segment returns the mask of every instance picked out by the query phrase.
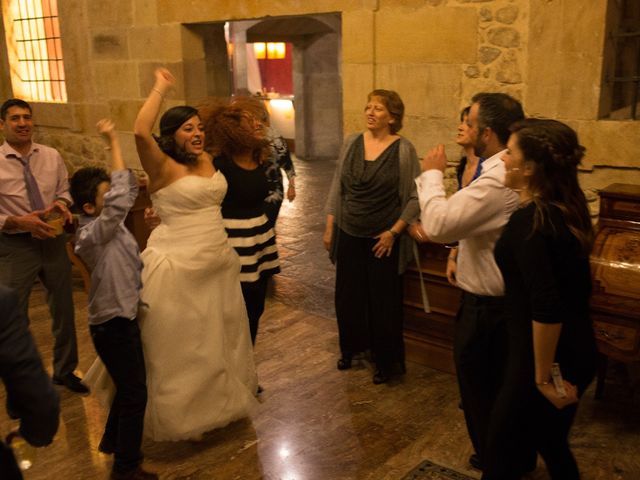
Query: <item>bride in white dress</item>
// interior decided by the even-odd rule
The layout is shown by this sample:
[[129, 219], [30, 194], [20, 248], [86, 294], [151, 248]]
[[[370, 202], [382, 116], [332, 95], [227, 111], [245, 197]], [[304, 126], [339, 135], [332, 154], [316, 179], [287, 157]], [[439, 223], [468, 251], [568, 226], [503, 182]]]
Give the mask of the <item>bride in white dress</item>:
[[197, 438], [203, 433], [248, 416], [257, 403], [255, 397], [257, 382], [247, 316], [239, 281], [240, 259], [228, 243], [222, 219], [220, 205], [228, 188], [225, 177], [214, 168], [210, 157], [204, 150], [204, 134], [198, 112], [191, 107], [175, 107], [165, 112], [160, 121], [161, 137], [154, 138], [151, 132], [165, 96], [176, 80], [168, 70], [159, 68], [155, 73], [155, 85], [139, 113], [134, 126], [136, 145], [143, 167], [149, 177], [149, 188], [154, 206], [163, 222], [152, 232], [142, 256], [144, 267], [142, 274], [143, 287], [139, 317], [147, 375], [148, 400], [145, 417], [145, 435], [157, 441]]

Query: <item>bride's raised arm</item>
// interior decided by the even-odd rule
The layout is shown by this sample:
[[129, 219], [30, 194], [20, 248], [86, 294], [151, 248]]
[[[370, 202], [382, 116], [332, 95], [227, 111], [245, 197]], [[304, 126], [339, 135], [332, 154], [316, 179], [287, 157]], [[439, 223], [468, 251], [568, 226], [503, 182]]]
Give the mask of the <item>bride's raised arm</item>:
[[165, 170], [165, 164], [168, 158], [166, 154], [161, 150], [152, 135], [153, 127], [159, 114], [162, 103], [166, 95], [175, 84], [175, 78], [167, 68], [158, 68], [155, 72], [155, 83], [141, 109], [138, 114], [134, 124], [134, 134], [136, 143], [136, 147], [143, 167], [148, 176], [151, 183], [162, 182], [162, 176]]

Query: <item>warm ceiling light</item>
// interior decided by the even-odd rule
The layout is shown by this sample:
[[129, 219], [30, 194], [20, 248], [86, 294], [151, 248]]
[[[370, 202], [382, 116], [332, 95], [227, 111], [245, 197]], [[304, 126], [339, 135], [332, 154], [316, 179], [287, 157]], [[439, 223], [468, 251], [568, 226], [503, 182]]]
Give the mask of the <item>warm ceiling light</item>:
[[267, 55], [269, 59], [285, 59], [286, 47], [285, 43], [281, 42], [274, 43], [270, 42], [267, 45]]
[[266, 57], [266, 44], [263, 42], [259, 42], [257, 43], [253, 43], [254, 51], [256, 59], [265, 59]]

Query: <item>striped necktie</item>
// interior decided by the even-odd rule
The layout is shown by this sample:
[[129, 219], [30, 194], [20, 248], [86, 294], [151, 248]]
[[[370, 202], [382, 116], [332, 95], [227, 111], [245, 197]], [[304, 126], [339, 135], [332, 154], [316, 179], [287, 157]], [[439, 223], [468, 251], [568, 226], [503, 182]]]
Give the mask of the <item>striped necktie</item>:
[[38, 185], [29, 165], [29, 160], [22, 158], [18, 158], [23, 166], [24, 178], [28, 195], [32, 210], [44, 210], [45, 206]]

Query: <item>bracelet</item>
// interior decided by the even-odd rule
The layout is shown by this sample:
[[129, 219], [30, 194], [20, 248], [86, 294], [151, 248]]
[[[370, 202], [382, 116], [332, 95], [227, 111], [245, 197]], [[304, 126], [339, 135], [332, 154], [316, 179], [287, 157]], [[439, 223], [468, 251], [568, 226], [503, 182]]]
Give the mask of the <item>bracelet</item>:
[[548, 385], [552, 382], [548, 381], [543, 381], [545, 382], [536, 382], [537, 387], [538, 386]]
[[388, 232], [391, 233], [394, 239], [397, 238], [397, 237], [399, 234], [391, 229], [389, 229]]
[[159, 94], [163, 100], [165, 99], [165, 95], [158, 89], [154, 87], [153, 86], [152, 91], [153, 91]]

